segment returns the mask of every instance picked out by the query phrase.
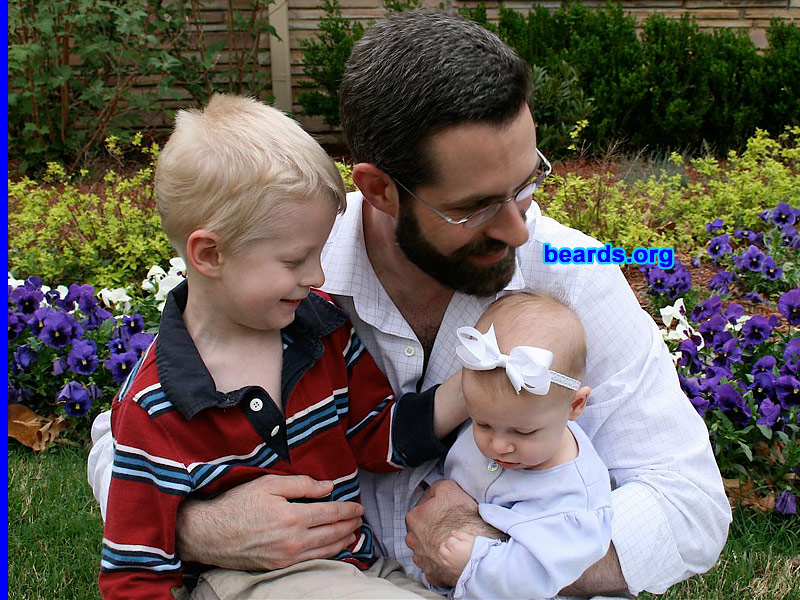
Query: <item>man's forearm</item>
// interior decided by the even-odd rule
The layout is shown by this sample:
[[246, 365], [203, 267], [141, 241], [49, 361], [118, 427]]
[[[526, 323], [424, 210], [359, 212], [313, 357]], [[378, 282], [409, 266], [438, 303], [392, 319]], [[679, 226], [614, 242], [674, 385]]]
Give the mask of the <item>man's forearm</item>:
[[612, 541], [605, 557], [590, 567], [572, 584], [561, 590], [560, 595], [571, 596], [588, 596], [613, 593], [618, 594], [622, 593], [627, 594], [628, 587], [623, 575], [615, 548]]

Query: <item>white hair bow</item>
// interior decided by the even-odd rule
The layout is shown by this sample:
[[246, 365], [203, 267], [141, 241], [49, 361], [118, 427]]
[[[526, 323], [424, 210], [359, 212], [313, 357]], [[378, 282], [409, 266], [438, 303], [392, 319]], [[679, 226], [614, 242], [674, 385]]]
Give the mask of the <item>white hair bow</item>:
[[507, 375], [517, 393], [523, 389], [535, 395], [546, 395], [549, 391], [551, 382], [575, 391], [580, 388], [580, 382], [574, 379], [549, 369], [553, 359], [553, 353], [545, 349], [529, 346], [517, 346], [510, 351], [509, 355], [505, 355], [500, 352], [492, 324], [485, 335], [472, 327], [461, 327], [456, 331], [461, 345], [456, 351], [460, 360], [465, 367], [472, 370], [492, 370], [499, 367], [504, 367]]

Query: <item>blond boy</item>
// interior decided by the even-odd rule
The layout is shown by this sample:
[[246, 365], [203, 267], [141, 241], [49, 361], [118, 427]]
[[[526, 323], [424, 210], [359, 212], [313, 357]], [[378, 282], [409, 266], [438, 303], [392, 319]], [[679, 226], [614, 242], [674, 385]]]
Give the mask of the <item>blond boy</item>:
[[[361, 344], [345, 314], [323, 296], [311, 291], [325, 281], [319, 258], [337, 213], [345, 209], [345, 189], [335, 165], [315, 141], [287, 116], [252, 99], [215, 94], [204, 111], [179, 111], [174, 131], [157, 161], [156, 194], [164, 230], [187, 264], [187, 280], [167, 298], [157, 338], [123, 386], [113, 404], [111, 420], [115, 446], [99, 583], [105, 597], [169, 598], [183, 583], [184, 566], [176, 551], [175, 530], [178, 508], [187, 497], [211, 497], [263, 475], [305, 475], [324, 482], [329, 493], [313, 500], [359, 501], [358, 468], [389, 472], [444, 454], [439, 439], [463, 418], [459, 410], [444, 410], [441, 400], [433, 411], [436, 389], [395, 399], [386, 379]], [[330, 556], [356, 573], [370, 569], [377, 559], [371, 531], [352, 513], [346, 548]]]

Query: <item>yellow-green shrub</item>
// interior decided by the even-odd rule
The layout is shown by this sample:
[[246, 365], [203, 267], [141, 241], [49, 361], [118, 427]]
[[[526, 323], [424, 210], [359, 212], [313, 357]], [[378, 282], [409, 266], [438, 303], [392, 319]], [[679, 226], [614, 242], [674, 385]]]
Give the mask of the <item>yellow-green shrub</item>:
[[637, 246], [672, 246], [690, 251], [694, 249], [696, 241], [705, 234], [705, 224], [718, 217], [735, 227], [752, 228], [758, 220], [757, 212], [785, 200], [794, 206], [800, 205], [800, 125], [786, 130], [778, 139], [773, 139], [765, 131], [758, 131], [748, 142], [743, 153], [730, 152], [726, 161], [721, 162], [712, 157], [691, 160], [685, 167], [681, 155], [672, 154], [669, 161], [683, 171], [672, 174], [663, 172], [645, 179], [631, 182], [616, 179], [612, 174], [597, 175], [587, 178], [572, 174], [553, 176], [546, 181], [543, 192], [538, 199], [545, 214], [595, 237], [602, 242], [609, 242], [631, 249]]
[[[9, 267], [18, 279], [33, 276], [67, 285], [88, 283], [98, 288], [123, 286], [129, 282], [142, 280], [152, 264], [165, 262], [174, 253], [162, 229], [155, 206], [153, 190], [153, 163], [130, 176], [123, 176], [110, 169], [99, 183], [82, 184], [79, 178], [68, 176], [61, 165], [49, 163], [42, 183], [28, 178], [9, 182]], [[144, 150], [154, 160], [158, 150], [154, 147]], [[116, 152], [113, 139], [109, 150]]]

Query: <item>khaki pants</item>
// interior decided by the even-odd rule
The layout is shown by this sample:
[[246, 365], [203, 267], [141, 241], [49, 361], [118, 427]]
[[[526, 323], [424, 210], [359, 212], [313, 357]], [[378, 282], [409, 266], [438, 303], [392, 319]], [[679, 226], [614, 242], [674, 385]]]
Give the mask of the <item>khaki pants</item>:
[[347, 600], [366, 599], [408, 599], [425, 598], [442, 600], [441, 596], [429, 590], [422, 584], [407, 577], [399, 563], [390, 559], [381, 558], [367, 571], [362, 571], [348, 563], [330, 560], [311, 560], [282, 569], [265, 572], [252, 572], [221, 569], [213, 569], [201, 575], [197, 586], [191, 595], [191, 600], [250, 600], [273, 599], [289, 600], [334, 599]]

